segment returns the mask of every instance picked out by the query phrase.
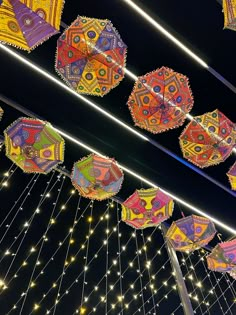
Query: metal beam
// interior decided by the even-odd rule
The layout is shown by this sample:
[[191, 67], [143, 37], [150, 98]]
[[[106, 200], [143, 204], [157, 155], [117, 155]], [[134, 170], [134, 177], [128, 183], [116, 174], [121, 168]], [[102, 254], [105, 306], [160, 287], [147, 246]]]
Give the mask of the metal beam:
[[168, 225], [164, 223], [161, 224], [161, 225], [167, 250], [170, 260], [173, 272], [176, 279], [177, 286], [183, 309], [185, 315], [194, 315], [194, 314], [191, 302], [188, 293], [180, 266], [178, 260], [176, 253], [176, 252], [170, 244], [166, 237], [166, 234], [168, 229]]

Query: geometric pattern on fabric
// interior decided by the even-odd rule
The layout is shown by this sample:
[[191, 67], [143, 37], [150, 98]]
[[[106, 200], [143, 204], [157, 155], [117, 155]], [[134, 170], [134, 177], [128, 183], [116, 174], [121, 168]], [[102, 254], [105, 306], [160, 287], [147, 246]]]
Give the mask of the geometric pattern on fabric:
[[122, 203], [122, 221], [123, 221], [132, 227], [136, 229], [142, 229], [150, 227], [158, 226], [162, 222], [168, 219], [172, 214], [174, 206], [174, 201], [170, 197], [165, 194], [158, 188], [152, 188], [148, 189], [144, 189], [136, 190], [127, 200]]
[[48, 122], [30, 118], [19, 118], [4, 131], [6, 151], [6, 156], [10, 159], [26, 173], [41, 173], [46, 174], [49, 172], [64, 160], [64, 140], [53, 128]]
[[224, 272], [222, 273], [228, 272], [233, 278], [236, 274], [236, 239], [229, 241], [220, 243], [215, 246], [212, 251], [207, 257], [207, 261], [208, 267], [210, 270], [215, 271]]
[[71, 176], [71, 180], [73, 185], [78, 191], [82, 196], [91, 199], [102, 200], [107, 199], [113, 196], [118, 193], [121, 187], [123, 180], [124, 176], [122, 171], [119, 167], [116, 162], [113, 158], [108, 158], [99, 156], [95, 154], [91, 154], [88, 156], [83, 158], [75, 163], [74, 164]]
[[207, 218], [202, 217], [194, 215], [190, 215], [192, 216], [185, 217], [173, 222], [167, 232], [166, 237], [171, 244], [175, 250], [184, 252], [189, 251], [193, 251], [198, 249], [208, 244], [213, 238], [216, 232], [214, 223]]
[[228, 177], [231, 185], [231, 189], [234, 190], [236, 190], [236, 161], [229, 170], [227, 174]]
[[30, 51], [53, 35], [58, 33], [64, 2], [64, 0], [39, 0], [35, 1], [29, 0], [3, 0], [0, 4], [0, 40], [6, 43], [22, 49]]
[[224, 22], [224, 28], [227, 28], [235, 31], [236, 29], [236, 0], [223, 0], [223, 4]]
[[189, 85], [189, 81], [187, 77], [167, 67], [162, 67], [143, 76], [139, 77], [135, 84], [127, 103], [133, 119], [134, 123], [141, 128], [145, 129], [155, 134], [163, 132], [181, 126], [184, 122], [186, 118], [186, 114], [189, 113], [193, 105], [193, 96]]
[[113, 88], [118, 85], [123, 78], [126, 59], [126, 55], [127, 47], [122, 40], [120, 36], [109, 20], [103, 20], [90, 18], [79, 16], [64, 32], [57, 41], [56, 62], [55, 68], [57, 72], [69, 86], [79, 93], [101, 96], [105, 95]]
[[179, 137], [181, 149], [184, 157], [194, 164], [202, 168], [218, 164], [226, 160], [231, 154], [236, 142], [236, 125], [231, 121], [222, 113], [217, 109], [212, 112], [207, 113], [200, 116], [196, 116], [186, 127]]

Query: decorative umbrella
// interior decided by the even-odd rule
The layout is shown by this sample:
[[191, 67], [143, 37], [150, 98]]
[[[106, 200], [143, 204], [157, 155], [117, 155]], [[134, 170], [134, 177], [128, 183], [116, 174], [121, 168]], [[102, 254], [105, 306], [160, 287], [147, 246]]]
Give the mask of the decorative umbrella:
[[122, 40], [120, 36], [109, 20], [103, 20], [79, 16], [65, 32], [60, 37], [57, 43], [56, 64], [56, 70], [69, 86], [79, 93], [90, 94], [100, 96], [104, 95], [117, 85], [123, 79], [127, 47]]
[[115, 160], [111, 158], [107, 158], [99, 156], [95, 154], [92, 154], [88, 156], [83, 158], [79, 161], [75, 163], [72, 172], [71, 177], [72, 183], [82, 196], [86, 197], [91, 199], [102, 200], [109, 198], [117, 194], [121, 187], [124, 178], [122, 170], [118, 166]]
[[227, 174], [228, 177], [231, 185], [232, 190], [236, 190], [236, 161], [229, 170]]
[[210, 270], [222, 272], [229, 272], [232, 276], [236, 276], [236, 239], [233, 239], [235, 240], [220, 243], [216, 245], [212, 251], [207, 257], [207, 261], [208, 267]]
[[236, 30], [236, 0], [223, 0], [223, 4], [224, 20], [224, 28], [227, 28], [232, 30]]
[[218, 164], [224, 161], [231, 154], [235, 144], [236, 138], [236, 131], [235, 124], [231, 121], [222, 113], [217, 109], [212, 112], [207, 113], [200, 116], [196, 116], [186, 127], [180, 136], [180, 144], [184, 157], [193, 163], [202, 168]]
[[206, 218], [199, 216], [194, 215], [190, 215], [190, 216], [182, 218], [172, 223], [172, 224], [167, 232], [166, 236], [174, 248], [176, 250], [185, 252], [186, 251], [193, 251], [202, 247], [208, 244], [213, 238], [216, 232], [216, 230], [213, 222]]
[[27, 0], [0, 0], [0, 40], [6, 43], [22, 49], [30, 51], [53, 35], [57, 33], [60, 27], [60, 23], [64, 2], [64, 0], [39, 0], [35, 1]]
[[128, 101], [128, 105], [135, 124], [141, 128], [145, 129], [155, 134], [158, 133], [181, 126], [184, 123], [187, 113], [189, 113], [193, 105], [193, 99], [191, 90], [189, 86], [187, 77], [167, 67], [161, 67], [161, 68], [138, 78]]
[[145, 228], [159, 225], [162, 222], [166, 220], [172, 215], [174, 204], [173, 200], [168, 196], [162, 192], [159, 188], [153, 188], [149, 189], [144, 189], [136, 190], [122, 205], [122, 220], [129, 225], [137, 229], [143, 229]]
[[6, 156], [19, 166], [24, 172], [31, 173], [48, 173], [60, 163], [62, 163], [64, 158], [64, 140], [53, 128], [48, 122], [30, 118], [19, 118], [4, 131], [6, 151]]

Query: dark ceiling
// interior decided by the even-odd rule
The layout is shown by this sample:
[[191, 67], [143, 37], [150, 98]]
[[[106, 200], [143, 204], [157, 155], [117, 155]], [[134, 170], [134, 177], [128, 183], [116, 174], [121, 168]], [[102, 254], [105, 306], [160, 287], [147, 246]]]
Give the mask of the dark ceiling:
[[[117, 161], [129, 167], [163, 187], [208, 212], [230, 223], [232, 214], [235, 207], [235, 198], [180, 163], [151, 145], [137, 138], [92, 109], [74, 97], [4, 53], [0, 50], [1, 62], [1, 93], [31, 110], [62, 129], [77, 137], [84, 142], [99, 150], [108, 156], [115, 157]], [[233, 121], [236, 121], [236, 113], [234, 109], [235, 94], [207, 71], [200, 66], [166, 39], [139, 16], [134, 13], [123, 1], [98, 1], [88, 0], [84, 2], [66, 1], [62, 21], [69, 25], [78, 15], [110, 19], [119, 32], [122, 38], [128, 47], [127, 68], [138, 75], [142, 75], [164, 65], [188, 76], [194, 97], [194, 106], [191, 112], [192, 116], [199, 115], [218, 108]], [[235, 32], [228, 30], [223, 30], [223, 16], [221, 6], [215, 1], [197, 1], [194, 5], [189, 1], [173, 1], [169, 0], [154, 2], [148, 1], [135, 1], [172, 33], [192, 49], [212, 67], [233, 84], [235, 84], [234, 70], [235, 66]], [[97, 104], [125, 122], [132, 126], [133, 122], [126, 103], [134, 83], [130, 78], [125, 78], [120, 85], [103, 98], [95, 97], [87, 97]], [[54, 63], [57, 36], [55, 36], [29, 54], [20, 52], [24, 56], [42, 67], [55, 76]], [[155, 135], [148, 135], [153, 139], [178, 155], [182, 156], [177, 139], [183, 127], [161, 134]], [[225, 174], [236, 158], [232, 156], [226, 162], [214, 167], [210, 167], [203, 171], [229, 187], [228, 179]], [[67, 141], [65, 166], [70, 170], [73, 162], [88, 153]], [[126, 198], [136, 187], [140, 187], [141, 183], [127, 178], [120, 194], [122, 198]], [[3, 129], [21, 113], [13, 111], [3, 104], [5, 115], [1, 125]], [[228, 217], [221, 215], [227, 211]]]

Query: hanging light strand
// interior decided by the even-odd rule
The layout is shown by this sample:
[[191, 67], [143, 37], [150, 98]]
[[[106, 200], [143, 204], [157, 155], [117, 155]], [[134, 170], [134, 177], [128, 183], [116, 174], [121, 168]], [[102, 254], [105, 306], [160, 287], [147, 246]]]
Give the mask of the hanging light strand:
[[[33, 281], [36, 282], [41, 275], [42, 274], [44, 273], [46, 269], [53, 260], [56, 255], [60, 250], [61, 249], [63, 244], [65, 243], [68, 238], [70, 234], [70, 231], [65, 237], [53, 254], [52, 254], [43, 267], [39, 272], [37, 276], [35, 277]], [[7, 315], [10, 314], [11, 311], [15, 309], [15, 306], [21, 301], [22, 297], [23, 296], [21, 296], [7, 314]], [[83, 218], [83, 215], [89, 207], [90, 203], [91, 204], [91, 200], [85, 209], [82, 213], [77, 223]], [[44, 296], [40, 302], [45, 298], [46, 298], [47, 294], [52, 290], [52, 286]], [[55, 218], [55, 222], [57, 219], [57, 218], [63, 210], [61, 208], [61, 210]], [[20, 273], [18, 272], [23, 268], [22, 264], [18, 270], [17, 270], [16, 274]], [[66, 203], [63, 204], [66, 205], [69, 200], [70, 200], [72, 196], [71, 194], [69, 198], [68, 198]], [[43, 236], [36, 245], [37, 246], [33, 246], [36, 248], [43, 238]], [[29, 257], [30, 257], [32, 253], [30, 253], [25, 260], [26, 263]], [[51, 222], [49, 227], [48, 228], [48, 232], [53, 224], [52, 222]], [[61, 274], [56, 281], [56, 282], [59, 281], [62, 274]], [[12, 277], [11, 282], [14, 278], [16, 277]], [[69, 264], [66, 269], [70, 266]]]
[[52, 212], [49, 219], [48, 225], [47, 225], [45, 233], [44, 232], [45, 237], [43, 237], [42, 242], [38, 251], [34, 266], [34, 267], [31, 274], [27, 289], [26, 289], [21, 307], [19, 315], [21, 315], [23, 311], [24, 306], [28, 295], [28, 293], [34, 282], [33, 279], [37, 264], [40, 258], [41, 253], [43, 249], [46, 239], [47, 232], [49, 228], [51, 220], [54, 215], [55, 210], [57, 205], [60, 194], [64, 184], [65, 178], [63, 175], [63, 179], [62, 181], [57, 195], [56, 200], [53, 207]]
[[[68, 245], [66, 251], [65, 260], [64, 258], [63, 268], [59, 282], [58, 289], [56, 296], [55, 306], [54, 306], [52, 314], [55, 315], [58, 303], [57, 302], [60, 296], [60, 293], [64, 277], [67, 264], [67, 262], [70, 250], [71, 243], [72, 237], [73, 239], [73, 234], [79, 215], [80, 206], [81, 196], [79, 196], [79, 199], [75, 214], [73, 222], [72, 227], [69, 232], [69, 238]], [[91, 208], [92, 210], [92, 207]]]
[[[89, 249], [90, 241], [90, 237], [89, 237], [88, 237], [86, 248], [86, 252], [84, 268], [84, 274], [82, 287], [81, 298], [81, 309], [83, 308], [84, 300], [84, 295], [85, 285], [87, 270], [88, 259]], [[92, 220], [93, 219], [89, 220], [88, 235], [88, 236], [92, 235], [91, 234]], [[88, 218], [92, 218], [93, 216], [93, 207], [92, 205], [90, 213], [90, 217]], [[93, 203], [92, 204], [93, 206]]]
[[[30, 187], [28, 192], [21, 203], [12, 219], [10, 223], [7, 224], [7, 228], [5, 232], [1, 238], [0, 240], [0, 244], [2, 243], [11, 227], [18, 215], [21, 211], [23, 208], [24, 203], [26, 202], [38, 179], [39, 179], [39, 175], [37, 175], [36, 180], [34, 180], [32, 185]], [[13, 209], [10, 209], [10, 213], [12, 210]], [[13, 208], [14, 210], [14, 206], [13, 204]], [[1, 258], [0, 263], [2, 260]]]
[[[4, 218], [1, 222], [0, 225], [0, 229], [2, 226], [8, 218], [14, 209], [17, 205], [21, 198], [27, 190], [31, 188], [31, 184], [34, 180], [35, 182], [35, 177], [38, 175], [34, 174], [31, 178], [30, 180], [23, 190], [18, 198], [14, 203], [13, 205]], [[21, 205], [22, 207], [22, 204]]]
[[[43, 193], [41, 196], [40, 200], [37, 205], [36, 208], [36, 209], [31, 217], [27, 222], [26, 228], [25, 231], [23, 226], [23, 228], [19, 234], [17, 236], [14, 241], [9, 248], [10, 250], [11, 248], [22, 233], [23, 233], [23, 236], [18, 247], [9, 267], [5, 275], [4, 279], [5, 281], [7, 277], [19, 252], [22, 244], [28, 234], [29, 231], [34, 219], [37, 215], [38, 214], [38, 210], [42, 203], [42, 201], [44, 197], [48, 192], [47, 192], [49, 188], [51, 182], [53, 178], [55, 173], [53, 172], [51, 177], [49, 181], [48, 181]], [[5, 256], [3, 256], [3, 257], [0, 261], [1, 262]], [[28, 196], [29, 192], [27, 195]]]
[[[149, 281], [150, 283], [149, 288], [150, 286], [151, 295], [153, 306], [154, 311], [156, 314], [156, 309], [155, 304], [156, 306], [155, 299], [152, 280], [151, 275], [151, 264], [150, 264], [147, 269]], [[141, 232], [142, 242], [143, 240], [143, 246], [145, 246], [144, 231], [143, 229]], [[145, 258], [146, 262], [147, 265], [149, 261], [148, 257], [148, 255], [147, 251], [144, 251]]]

